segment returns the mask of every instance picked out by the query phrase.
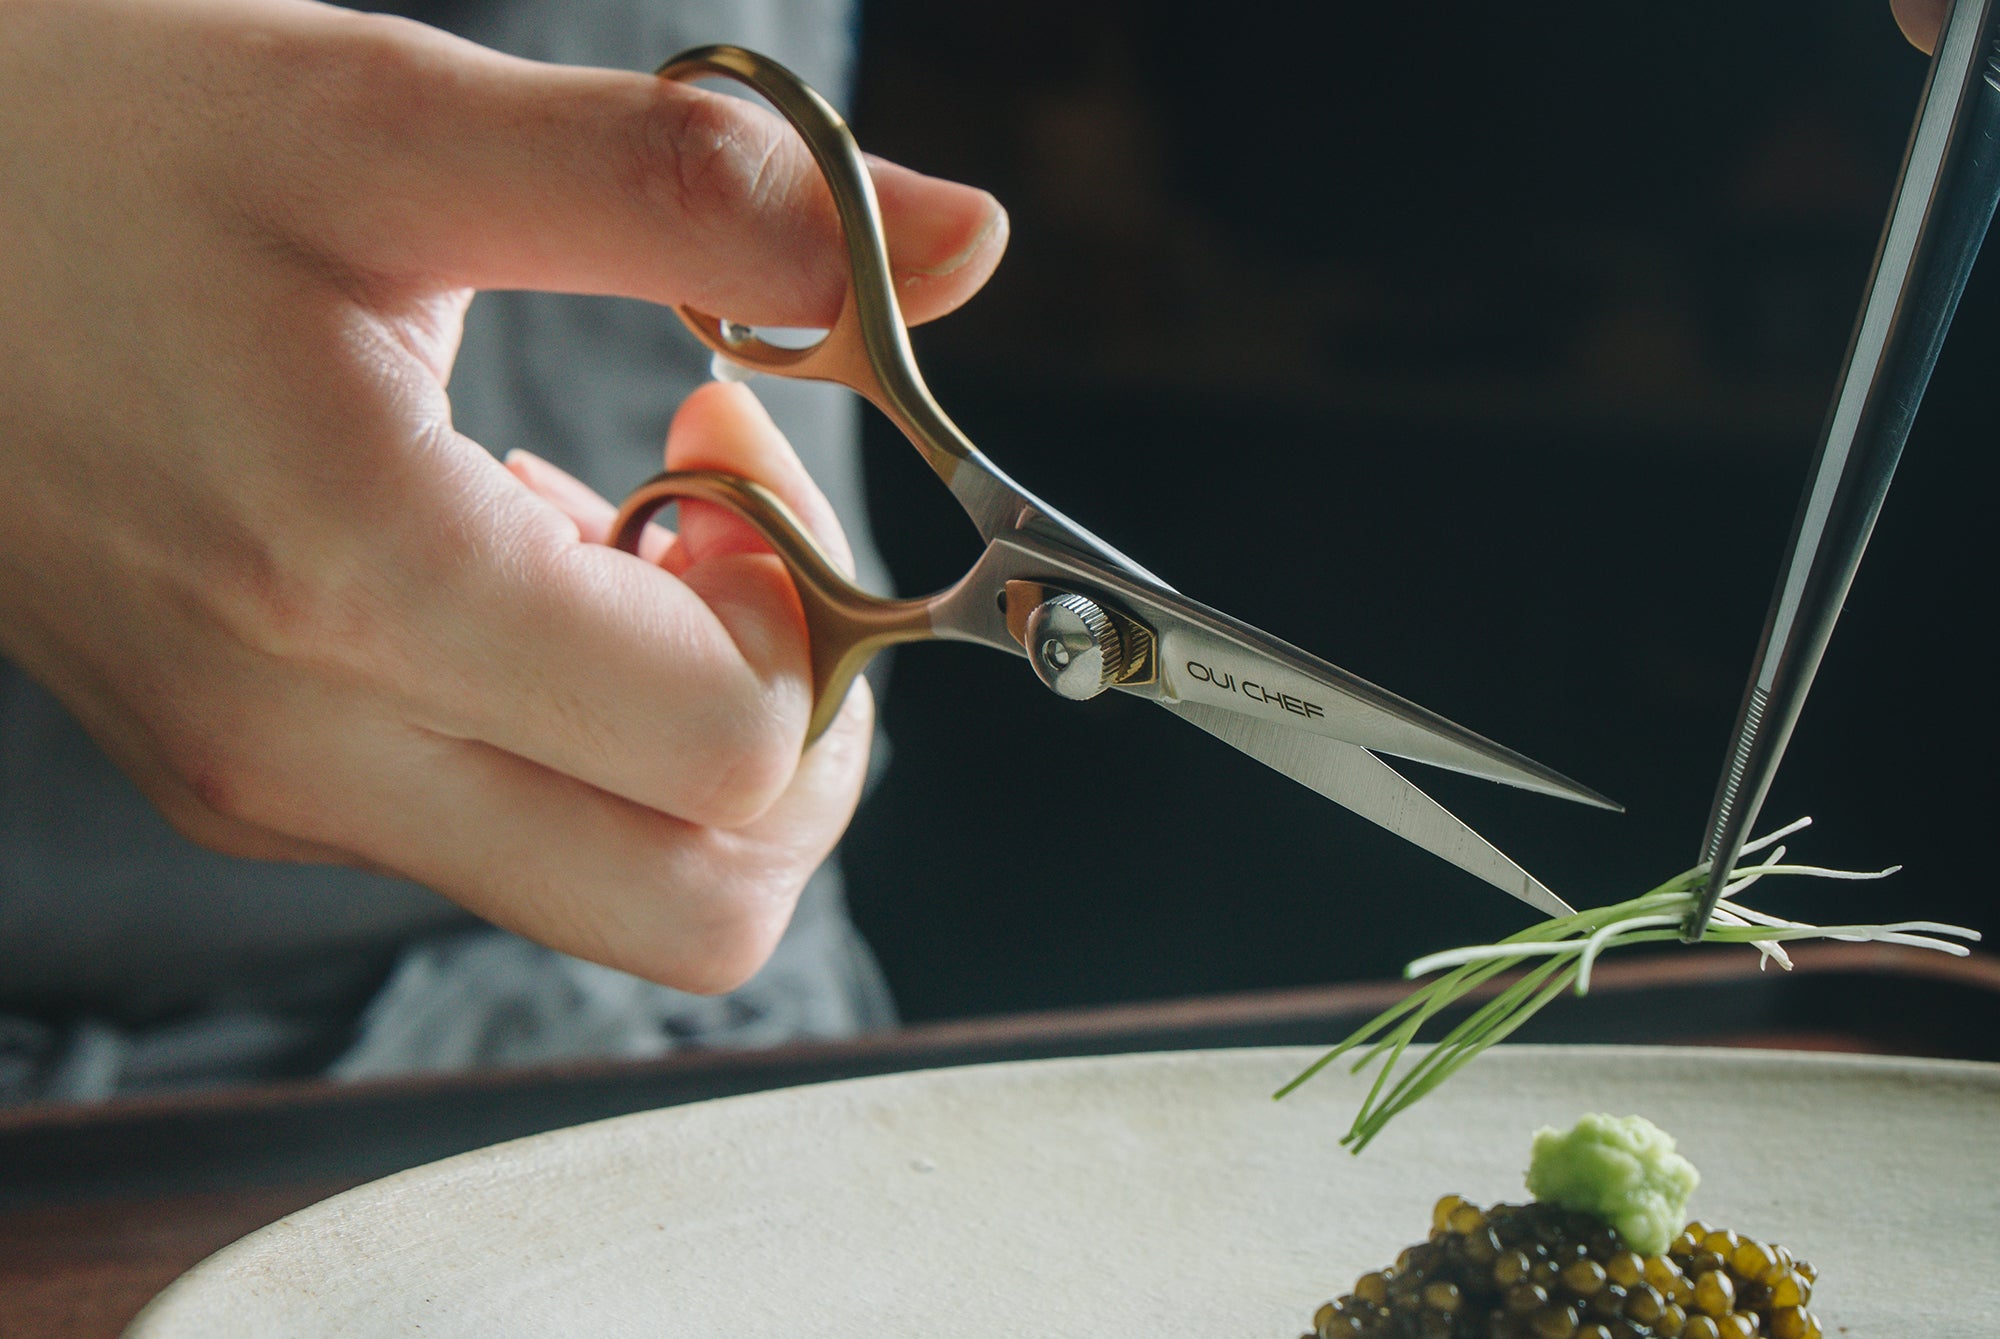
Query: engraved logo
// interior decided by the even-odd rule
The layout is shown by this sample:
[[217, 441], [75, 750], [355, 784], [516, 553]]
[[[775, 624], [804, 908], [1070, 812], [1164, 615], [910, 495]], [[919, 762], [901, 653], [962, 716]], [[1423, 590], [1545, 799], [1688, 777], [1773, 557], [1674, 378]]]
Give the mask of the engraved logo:
[[1195, 679], [1227, 692], [1238, 692], [1254, 701], [1277, 707], [1296, 715], [1310, 719], [1325, 716], [1325, 711], [1321, 705], [1281, 692], [1268, 689], [1253, 680], [1240, 680], [1231, 672], [1211, 667], [1200, 662], [1189, 660], [1186, 664], [1187, 673]]

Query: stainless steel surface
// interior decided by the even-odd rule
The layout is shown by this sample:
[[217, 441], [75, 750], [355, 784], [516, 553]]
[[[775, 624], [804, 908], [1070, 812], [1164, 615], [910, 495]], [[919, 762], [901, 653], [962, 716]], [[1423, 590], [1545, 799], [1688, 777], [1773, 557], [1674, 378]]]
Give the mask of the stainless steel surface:
[[[929, 636], [969, 641], [1028, 657], [1043, 680], [1066, 697], [1092, 697], [1108, 686], [1159, 702], [1316, 790], [1544, 910], [1567, 910], [1553, 894], [1363, 749], [1373, 749], [1599, 807], [1618, 806], [1564, 776], [1240, 621], [1185, 598], [1118, 551], [1014, 483], [973, 446], [936, 405], [916, 368], [897, 300], [872, 181], [850, 131], [828, 105], [780, 66], [738, 48], [710, 47], [676, 58], [660, 70], [666, 78], [734, 77], [765, 97], [801, 132], [830, 186], [848, 250], [852, 280], [840, 314], [823, 340], [804, 348], [767, 342], [751, 329], [699, 311], [682, 310], [688, 325], [718, 355], [761, 372], [836, 381], [867, 397], [895, 422], [958, 499], [988, 544], [983, 556], [956, 586], [914, 601], [884, 600], [846, 583], [782, 508], [757, 491], [701, 482], [706, 495], [747, 512], [800, 579], [816, 675], [815, 733], [830, 721], [860, 664], [888, 643]], [[662, 475], [628, 499], [615, 532], [621, 547], [634, 547], [650, 508], [685, 487], [676, 476]]]
[[1103, 568], [1029, 535], [995, 540], [963, 583], [933, 605], [934, 626], [940, 636], [1018, 650], [986, 592], [1013, 579], [1039, 579], [1120, 607], [1152, 628], [1160, 644], [1158, 682], [1120, 688], [1159, 701], [1194, 701], [1285, 725], [1291, 729], [1614, 811], [1617, 803], [1557, 772], [1334, 665], [1174, 591]]
[[1205, 703], [1182, 701], [1162, 704], [1177, 715], [1330, 800], [1383, 827], [1550, 916], [1569, 915], [1573, 909], [1539, 881], [1383, 761], [1359, 746], [1301, 733], [1272, 721], [1259, 719]]
[[1073, 701], [1095, 698], [1115, 682], [1123, 668], [1122, 640], [1115, 624], [1104, 610], [1084, 595], [1062, 593], [1040, 603], [1029, 613], [1024, 639], [1032, 668], [1044, 684], [1059, 695]]
[[2000, 198], [2000, 0], [1957, 0], [1940, 36], [1863, 304], [1797, 518], [1716, 790], [1701, 855], [1711, 868], [1703, 897], [1683, 929], [1686, 938], [1699, 939], [1770, 788], [1868, 541], [1955, 310]]

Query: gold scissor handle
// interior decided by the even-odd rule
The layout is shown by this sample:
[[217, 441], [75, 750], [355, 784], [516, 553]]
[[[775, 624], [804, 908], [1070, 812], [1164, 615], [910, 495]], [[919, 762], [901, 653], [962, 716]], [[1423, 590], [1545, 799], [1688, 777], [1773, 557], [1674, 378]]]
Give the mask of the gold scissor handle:
[[[685, 306], [678, 314], [706, 347], [746, 367], [783, 376], [836, 382], [862, 394], [898, 426], [948, 485], [968, 462], [989, 469], [977, 451], [935, 403], [918, 372], [896, 295], [877, 197], [861, 151], [841, 116], [811, 87], [774, 60], [741, 48], [719, 44], [682, 53], [658, 69], [659, 77], [682, 81], [717, 75], [737, 80], [768, 100], [803, 137], [831, 191], [848, 255], [850, 280], [839, 315], [823, 340], [806, 349], [770, 345], [746, 327]], [[672, 500], [693, 499], [724, 506], [750, 523], [784, 562], [793, 578], [807, 624], [814, 696], [806, 743], [814, 742], [835, 719], [852, 683], [873, 656], [888, 645], [933, 637], [932, 607], [937, 599], [902, 601], [878, 597], [847, 580], [781, 499], [753, 481], [714, 471], [669, 472], [649, 480], [624, 501], [614, 526], [610, 544], [635, 554], [646, 522]]]
[[807, 624], [814, 699], [805, 742], [810, 745], [832, 724], [854, 681], [874, 655], [890, 645], [934, 637], [930, 599], [896, 600], [877, 596], [848, 581], [781, 498], [754, 481], [716, 470], [662, 472], [633, 492], [621, 506], [610, 537], [610, 545], [635, 554], [646, 523], [667, 504], [680, 500], [697, 500], [721, 505], [746, 520], [768, 542], [790, 572]]
[[831, 381], [860, 393], [894, 422], [948, 485], [963, 463], [979, 459], [979, 453], [936, 404], [918, 371], [895, 291], [878, 200], [863, 156], [845, 121], [816, 91], [778, 62], [736, 46], [715, 45], [687, 51], [663, 64], [657, 75], [679, 82], [720, 75], [740, 82], [768, 100], [803, 137], [831, 192], [848, 254], [850, 281], [839, 315], [824, 339], [807, 349], [785, 348], [763, 341], [749, 328], [689, 307], [679, 308], [682, 319], [710, 350], [749, 368], [782, 376]]

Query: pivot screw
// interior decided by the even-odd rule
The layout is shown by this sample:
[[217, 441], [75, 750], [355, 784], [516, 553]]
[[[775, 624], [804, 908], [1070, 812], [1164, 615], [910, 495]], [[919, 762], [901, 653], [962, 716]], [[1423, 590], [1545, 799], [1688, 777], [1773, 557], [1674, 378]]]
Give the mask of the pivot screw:
[[1063, 593], [1043, 602], [1031, 612], [1026, 622], [1024, 643], [1037, 676], [1058, 695], [1075, 701], [1095, 697], [1116, 681], [1123, 667], [1123, 645], [1117, 626], [1101, 607], [1085, 596]]

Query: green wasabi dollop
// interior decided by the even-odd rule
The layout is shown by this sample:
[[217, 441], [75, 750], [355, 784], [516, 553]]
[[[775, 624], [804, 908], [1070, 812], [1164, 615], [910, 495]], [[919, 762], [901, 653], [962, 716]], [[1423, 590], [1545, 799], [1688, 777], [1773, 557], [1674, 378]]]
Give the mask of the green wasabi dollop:
[[1647, 1255], [1664, 1253], [1685, 1224], [1689, 1198], [1700, 1181], [1695, 1167], [1676, 1152], [1676, 1140], [1643, 1117], [1588, 1114], [1567, 1132], [1546, 1127], [1535, 1133], [1526, 1187], [1539, 1201], [1600, 1217], [1619, 1231], [1631, 1249]]

